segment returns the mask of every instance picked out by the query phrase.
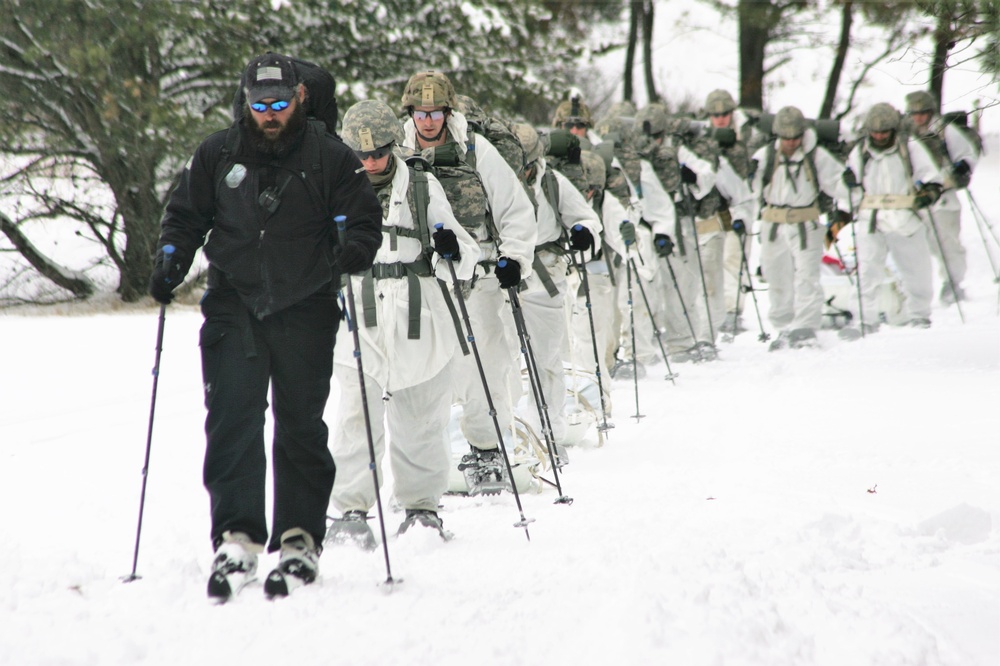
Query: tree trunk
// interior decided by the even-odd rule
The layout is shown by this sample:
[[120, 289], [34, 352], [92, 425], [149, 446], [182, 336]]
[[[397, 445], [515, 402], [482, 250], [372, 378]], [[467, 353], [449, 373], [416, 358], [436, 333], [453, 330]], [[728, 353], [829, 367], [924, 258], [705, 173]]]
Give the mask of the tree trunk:
[[851, 29], [853, 18], [853, 0], [844, 0], [841, 17], [841, 29], [835, 59], [830, 71], [825, 94], [818, 118], [827, 120], [831, 117], [836, 96], [850, 44]]
[[660, 97], [656, 90], [653, 68], [652, 46], [654, 23], [654, 4], [652, 0], [645, 0], [642, 20], [643, 38], [644, 69], [647, 94], [649, 102], [659, 101]]
[[0, 229], [7, 237], [19, 252], [31, 265], [36, 271], [60, 287], [70, 292], [76, 297], [82, 299], [89, 297], [94, 293], [95, 288], [92, 282], [80, 273], [66, 270], [42, 254], [30, 241], [10, 218], [0, 212]]
[[770, 38], [769, 13], [772, 9], [770, 1], [752, 0], [738, 0], [739, 33], [740, 105], [748, 108], [763, 109], [763, 86], [765, 47]]
[[947, 63], [949, 52], [954, 46], [955, 32], [952, 25], [954, 17], [951, 10], [944, 10], [938, 17], [938, 21], [933, 35], [934, 43], [934, 51], [931, 64], [930, 79], [930, 91], [936, 100], [938, 107], [936, 111], [940, 112], [943, 93], [944, 76], [947, 69]]
[[633, 101], [634, 96], [633, 83], [633, 73], [635, 56], [638, 40], [638, 28], [640, 20], [640, 14], [643, 10], [642, 0], [632, 0], [631, 4], [629, 34], [626, 55], [624, 74], [624, 88], [623, 97], [625, 101]]

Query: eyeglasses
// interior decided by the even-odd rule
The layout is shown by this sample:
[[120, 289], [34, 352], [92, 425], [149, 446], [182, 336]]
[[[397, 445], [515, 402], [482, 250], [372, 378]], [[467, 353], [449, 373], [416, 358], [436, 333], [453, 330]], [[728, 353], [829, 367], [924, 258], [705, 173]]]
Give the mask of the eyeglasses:
[[731, 112], [717, 113], [710, 113], [709, 116], [713, 118], [727, 117], [728, 116], [733, 112], [729, 111]]
[[428, 119], [428, 118], [435, 122], [443, 120], [447, 110], [436, 110], [428, 112], [424, 111], [415, 110], [411, 112], [412, 118], [416, 121], [422, 121]]
[[250, 108], [255, 112], [260, 113], [266, 113], [269, 109], [275, 112], [282, 112], [290, 106], [290, 101], [279, 100], [269, 103], [261, 102], [250, 104]]
[[577, 121], [568, 121], [563, 123], [564, 129], [582, 129], [587, 127], [587, 124], [585, 122]]
[[374, 158], [375, 160], [379, 160], [386, 156], [390, 152], [393, 144], [391, 143], [370, 151], [365, 151], [355, 150], [354, 152], [360, 161], [364, 161], [370, 158]]

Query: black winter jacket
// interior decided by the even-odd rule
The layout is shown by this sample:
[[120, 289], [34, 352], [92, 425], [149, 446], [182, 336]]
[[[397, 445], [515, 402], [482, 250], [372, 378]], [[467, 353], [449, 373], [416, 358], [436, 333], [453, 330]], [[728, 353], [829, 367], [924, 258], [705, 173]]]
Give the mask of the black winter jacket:
[[[174, 244], [179, 256], [190, 260], [201, 245], [210, 264], [209, 288], [234, 288], [255, 317], [264, 318], [321, 291], [336, 292], [341, 272], [359, 272], [370, 267], [381, 242], [381, 207], [365, 173], [358, 173], [359, 161], [339, 139], [322, 131], [322, 124], [310, 120], [299, 141], [284, 157], [265, 158], [252, 149], [241, 124], [233, 126], [241, 133], [237, 149], [230, 154], [227, 142], [228, 129], [212, 134], [197, 149], [170, 198], [162, 222], [160, 245]], [[346, 215], [345, 245], [341, 248], [334, 216]], [[261, 198], [266, 191], [275, 196]]]

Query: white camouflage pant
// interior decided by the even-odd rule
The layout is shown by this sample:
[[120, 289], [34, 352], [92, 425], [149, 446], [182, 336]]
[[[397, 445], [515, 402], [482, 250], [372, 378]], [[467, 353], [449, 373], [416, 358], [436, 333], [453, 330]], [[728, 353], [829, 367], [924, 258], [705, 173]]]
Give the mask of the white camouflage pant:
[[857, 229], [857, 254], [862, 290], [863, 323], [871, 325], [879, 322], [878, 300], [881, 286], [885, 278], [886, 257], [891, 254], [893, 262], [901, 277], [902, 287], [906, 297], [904, 305], [904, 322], [916, 318], [930, 318], [933, 294], [931, 260], [925, 229], [921, 228], [908, 236], [901, 233], [877, 231], [871, 233], [863, 226]]
[[[389, 434], [390, 464], [394, 481], [394, 496], [404, 508], [437, 510], [440, 498], [448, 487], [451, 452], [447, 434], [451, 411], [450, 366], [446, 365], [437, 375], [420, 384], [396, 391], [383, 400], [383, 388], [369, 376], [365, 375], [365, 387], [380, 488], [382, 483], [381, 464], [385, 452], [386, 430]], [[375, 503], [374, 484], [369, 466], [371, 459], [367, 436], [357, 368], [337, 364], [334, 371], [340, 386], [340, 397], [334, 435], [330, 444], [337, 470], [331, 500], [333, 505], [342, 512], [353, 510], [369, 511]]]
[[[763, 275], [767, 282], [770, 307], [768, 317], [771, 324], [778, 332], [806, 329], [817, 330], [821, 327], [824, 293], [820, 279], [820, 272], [824, 245], [825, 227], [816, 221], [799, 224], [761, 222], [761, 267]], [[802, 248], [802, 229], [806, 232], [805, 249]]]

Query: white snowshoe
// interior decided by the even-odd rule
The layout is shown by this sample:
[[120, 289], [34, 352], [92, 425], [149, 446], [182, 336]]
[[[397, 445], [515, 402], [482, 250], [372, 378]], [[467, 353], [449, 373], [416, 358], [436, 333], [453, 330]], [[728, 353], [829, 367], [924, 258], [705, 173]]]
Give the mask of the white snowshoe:
[[368, 523], [369, 518], [366, 512], [359, 510], [346, 511], [341, 518], [333, 520], [327, 532], [324, 542], [328, 544], [340, 545], [353, 544], [367, 551], [374, 551], [379, 545]]

